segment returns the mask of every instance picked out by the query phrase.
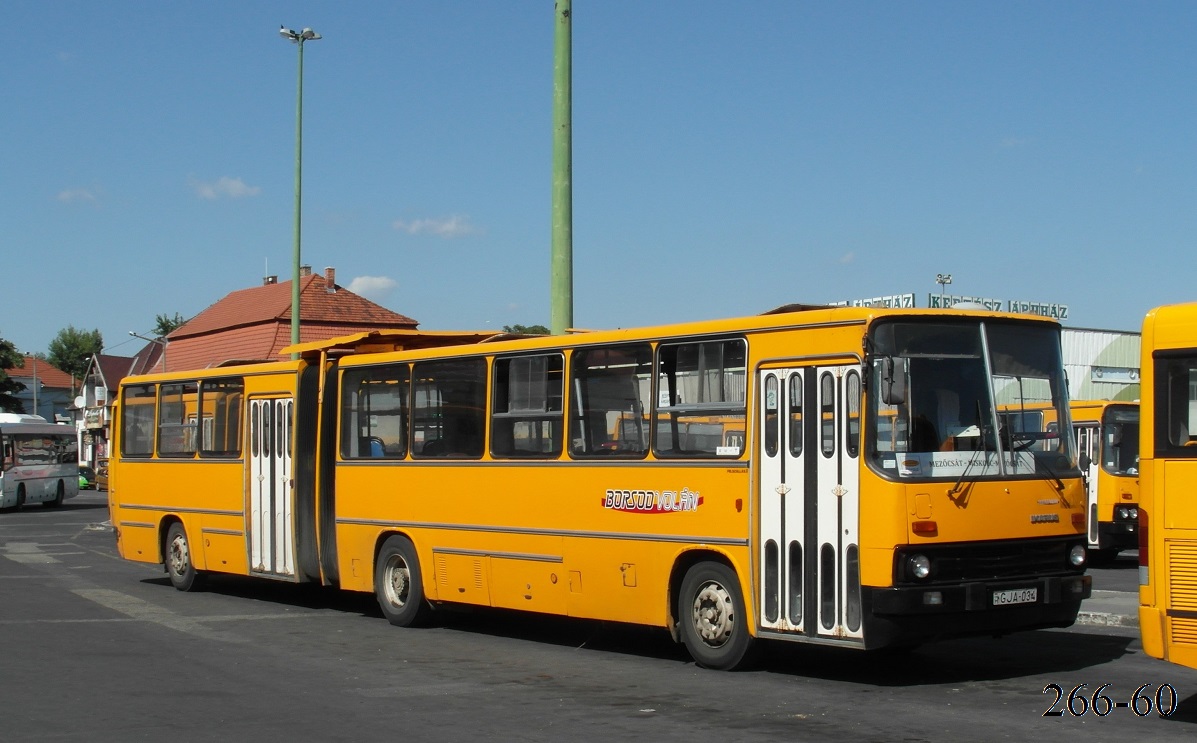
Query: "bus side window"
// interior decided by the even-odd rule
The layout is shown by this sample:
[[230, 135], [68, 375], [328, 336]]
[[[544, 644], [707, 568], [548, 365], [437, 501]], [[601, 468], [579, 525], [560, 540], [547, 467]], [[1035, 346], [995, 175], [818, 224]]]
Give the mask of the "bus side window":
[[564, 358], [561, 353], [495, 359], [493, 366], [493, 390], [490, 429], [490, 446], [492, 456], [506, 458], [557, 458], [561, 452], [564, 423], [562, 403]]
[[[486, 406], [486, 386], [487, 364], [481, 357], [440, 361], [419, 362], [414, 367], [413, 441], [422, 442], [418, 452], [413, 452], [417, 457], [442, 456], [466, 458], [479, 458], [483, 455]], [[443, 445], [443, 453], [436, 450]]]
[[409, 373], [405, 364], [387, 364], [348, 369], [343, 376], [341, 394], [341, 456], [346, 459], [371, 458], [403, 459], [407, 452]]
[[1197, 443], [1192, 437], [1193, 431], [1190, 418], [1194, 402], [1197, 398], [1197, 358], [1191, 357], [1157, 359], [1156, 406], [1157, 419], [1156, 434], [1157, 438], [1156, 449], [1187, 447]]
[[658, 349], [657, 396], [653, 418], [654, 452], [658, 457], [738, 457], [744, 452], [741, 446], [726, 446], [725, 432], [744, 430], [746, 418], [746, 342], [741, 337], [727, 340], [662, 344]]
[[572, 455], [576, 457], [615, 456], [642, 458], [646, 453], [648, 438], [647, 416], [651, 408], [649, 397], [651, 388], [652, 347], [647, 343], [618, 346], [595, 347], [578, 351], [572, 355], [570, 381], [571, 397], [569, 431]]

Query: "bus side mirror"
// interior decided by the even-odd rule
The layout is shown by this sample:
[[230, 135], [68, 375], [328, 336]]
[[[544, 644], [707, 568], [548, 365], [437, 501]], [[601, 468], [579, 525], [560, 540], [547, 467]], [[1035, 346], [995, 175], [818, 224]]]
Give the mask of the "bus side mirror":
[[906, 400], [906, 369], [904, 359], [902, 364], [896, 363], [894, 358], [888, 356], [880, 359], [880, 373], [881, 398], [884, 405], [897, 406], [904, 404]]
[[1090, 456], [1086, 453], [1082, 452], [1078, 458], [1078, 463], [1081, 470], [1087, 472], [1090, 467], [1092, 463]]

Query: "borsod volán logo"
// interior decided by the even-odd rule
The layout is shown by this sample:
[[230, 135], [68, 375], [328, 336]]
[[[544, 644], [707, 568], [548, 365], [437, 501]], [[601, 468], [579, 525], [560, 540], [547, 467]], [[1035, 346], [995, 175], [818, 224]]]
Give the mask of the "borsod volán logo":
[[671, 491], [606, 489], [602, 507], [618, 511], [646, 513], [662, 513], [696, 511], [703, 501], [702, 497], [698, 492], [683, 488], [679, 491]]

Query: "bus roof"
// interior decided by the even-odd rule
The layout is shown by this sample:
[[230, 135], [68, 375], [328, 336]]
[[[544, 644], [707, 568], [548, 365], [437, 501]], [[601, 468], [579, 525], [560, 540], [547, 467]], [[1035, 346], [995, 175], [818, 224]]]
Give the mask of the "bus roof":
[[1043, 316], [990, 311], [982, 309], [907, 309], [799, 304], [788, 304], [754, 316], [696, 321], [664, 325], [598, 330], [570, 329], [565, 336], [552, 336], [485, 331], [427, 331], [411, 329], [375, 330], [293, 345], [283, 349], [281, 353], [311, 357], [323, 352], [334, 355], [401, 351], [456, 347], [522, 339], [555, 338], [549, 345], [575, 345], [573, 338], [584, 336], [602, 342], [657, 336], [687, 336], [776, 329], [824, 323], [866, 323], [882, 317], [941, 318], [952, 317], [1007, 318], [1059, 326], [1058, 321]]
[[43, 417], [39, 415], [3, 412], [5, 413], [0, 413], [0, 424], [23, 424], [34, 423], [45, 424], [49, 422]]
[[1197, 303], [1184, 303], [1156, 307], [1149, 311], [1145, 317], [1142, 332], [1142, 349], [1149, 354], [1151, 349], [1163, 349], [1192, 347], [1193, 324], [1197, 316]]
[[518, 334], [490, 331], [424, 331], [409, 329], [384, 329], [363, 332], [329, 339], [297, 344], [282, 349], [281, 354], [301, 354], [324, 351], [330, 352], [361, 353], [412, 350], [434, 347], [465, 345], [525, 338], [540, 337], [533, 334]]

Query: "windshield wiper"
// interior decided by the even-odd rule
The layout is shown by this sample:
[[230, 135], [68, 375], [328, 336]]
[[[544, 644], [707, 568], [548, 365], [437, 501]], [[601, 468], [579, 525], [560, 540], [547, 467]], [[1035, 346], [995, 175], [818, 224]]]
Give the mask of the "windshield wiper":
[[[961, 473], [953, 487], [948, 492], [948, 496], [954, 500], [956, 495], [962, 492], [962, 486], [965, 479], [972, 468], [976, 461], [975, 456], [976, 451], [971, 451], [968, 463]], [[984, 457], [986, 452], [982, 451]]]
[[1065, 485], [1059, 477], [1049, 465], [1046, 460], [1032, 455], [1037, 466], [1040, 464], [1054, 482], [1056, 488], [1059, 492], [1063, 493], [1065, 489]]
[[[970, 454], [969, 462], [963, 470], [957, 480], [954, 486], [948, 492], [949, 497], [954, 499], [957, 494], [961, 492], [963, 483], [976, 461], [975, 456], [976, 450], [974, 449]], [[980, 441], [983, 458], [987, 453], [987, 446], [985, 442], [985, 433], [982, 425], [981, 406], [979, 399], [977, 402], [977, 411], [976, 426]]]

